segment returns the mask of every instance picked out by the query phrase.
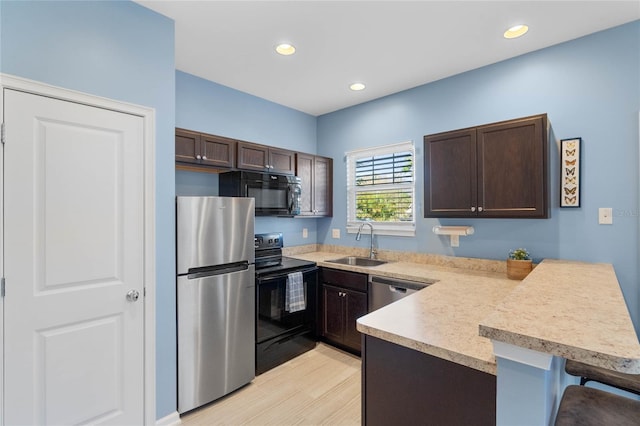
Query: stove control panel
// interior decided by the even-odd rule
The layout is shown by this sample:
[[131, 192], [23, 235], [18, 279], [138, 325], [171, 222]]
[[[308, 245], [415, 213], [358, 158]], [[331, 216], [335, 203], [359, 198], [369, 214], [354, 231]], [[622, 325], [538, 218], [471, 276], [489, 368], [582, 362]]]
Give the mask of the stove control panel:
[[254, 239], [254, 246], [256, 250], [262, 250], [278, 248], [283, 248], [283, 237], [281, 232], [277, 233], [269, 233], [255, 234]]

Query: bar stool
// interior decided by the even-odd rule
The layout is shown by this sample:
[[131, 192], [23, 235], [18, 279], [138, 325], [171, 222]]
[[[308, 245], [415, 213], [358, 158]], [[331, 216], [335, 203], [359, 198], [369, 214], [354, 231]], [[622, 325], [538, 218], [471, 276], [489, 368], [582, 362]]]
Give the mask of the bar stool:
[[626, 374], [594, 366], [571, 360], [567, 360], [565, 366], [565, 371], [571, 375], [581, 377], [580, 385], [583, 385], [589, 381], [593, 381], [624, 390], [640, 396], [640, 375], [634, 374]]
[[597, 389], [584, 386], [588, 381], [594, 381], [640, 395], [640, 375], [625, 374], [573, 361], [567, 360], [564, 370], [569, 374], [581, 377], [580, 386], [571, 385], [566, 388], [562, 397], [556, 418], [555, 426], [589, 426], [593, 425], [640, 426], [640, 401], [632, 399]]

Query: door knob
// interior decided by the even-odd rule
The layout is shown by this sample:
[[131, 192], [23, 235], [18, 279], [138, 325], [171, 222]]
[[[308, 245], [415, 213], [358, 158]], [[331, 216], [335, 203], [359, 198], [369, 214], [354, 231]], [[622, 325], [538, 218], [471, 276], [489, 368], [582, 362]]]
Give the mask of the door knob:
[[139, 297], [140, 293], [137, 290], [133, 289], [128, 292], [127, 293], [126, 297], [128, 301], [133, 302], [137, 301]]

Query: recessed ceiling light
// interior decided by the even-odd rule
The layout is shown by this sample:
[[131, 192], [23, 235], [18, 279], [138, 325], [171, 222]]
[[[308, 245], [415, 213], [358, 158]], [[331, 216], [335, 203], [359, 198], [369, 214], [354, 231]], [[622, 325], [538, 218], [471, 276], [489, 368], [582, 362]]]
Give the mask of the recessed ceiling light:
[[353, 91], [359, 91], [364, 90], [366, 86], [365, 85], [364, 83], [360, 83], [356, 82], [358, 83], [353, 83], [348, 87]]
[[528, 30], [528, 26], [523, 24], [519, 25], [517, 25], [510, 28], [506, 31], [505, 30], [504, 36], [505, 38], [510, 39], [517, 38], [525, 34]]
[[282, 43], [282, 44], [277, 45], [275, 49], [277, 53], [281, 55], [288, 56], [294, 54], [296, 50], [294, 46], [290, 44], [286, 43]]

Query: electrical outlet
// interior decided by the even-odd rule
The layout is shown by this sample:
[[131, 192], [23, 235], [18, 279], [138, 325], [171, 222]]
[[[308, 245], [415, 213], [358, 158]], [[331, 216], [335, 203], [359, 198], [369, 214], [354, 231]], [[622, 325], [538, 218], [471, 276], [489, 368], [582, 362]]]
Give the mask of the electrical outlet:
[[303, 228], [302, 233], [302, 238], [308, 238], [308, 230], [307, 228]]
[[337, 239], [341, 238], [340, 237], [340, 229], [332, 229], [332, 238]]
[[613, 224], [613, 219], [612, 208], [599, 208], [599, 219], [598, 223], [601, 224]]

